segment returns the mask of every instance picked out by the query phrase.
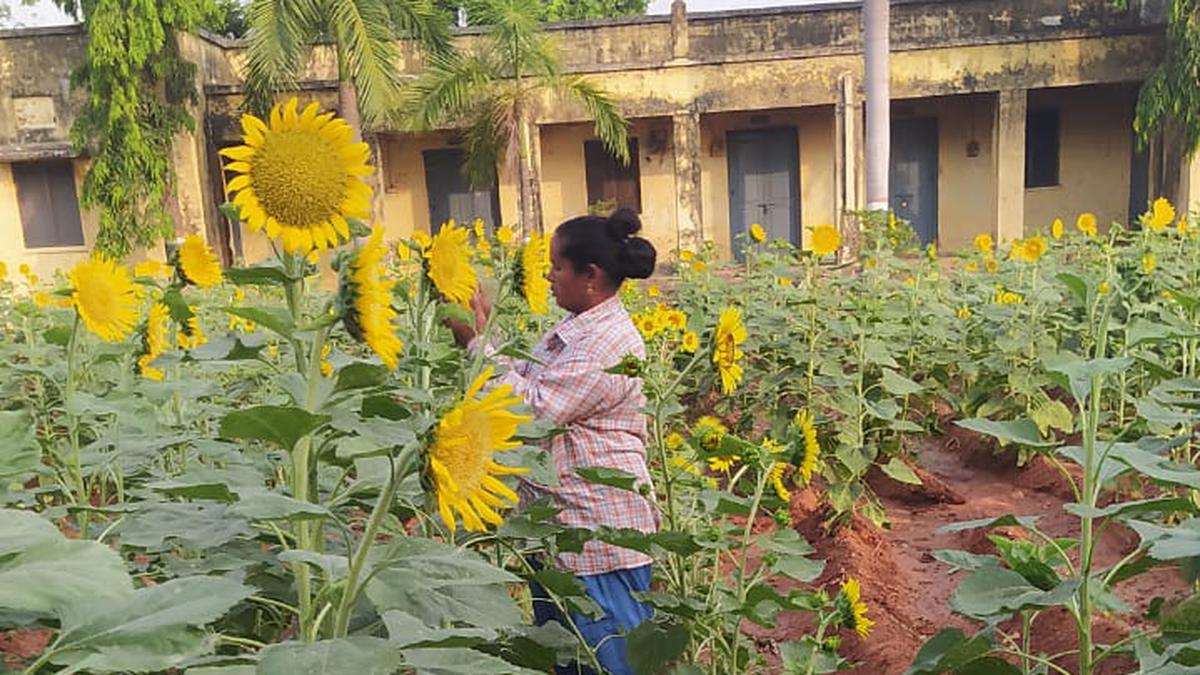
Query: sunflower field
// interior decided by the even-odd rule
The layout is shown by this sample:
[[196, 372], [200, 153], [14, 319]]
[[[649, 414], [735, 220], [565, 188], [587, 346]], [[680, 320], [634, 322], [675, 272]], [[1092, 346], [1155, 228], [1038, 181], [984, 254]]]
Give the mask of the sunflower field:
[[[567, 664], [596, 667], [596, 658], [573, 625], [532, 626], [529, 582], [537, 582], [562, 612], [596, 613], [581, 581], [552, 562], [595, 539], [654, 557], [653, 618], [628, 635], [630, 661], [638, 673], [838, 672], [979, 673], [1186, 673], [1200, 668], [1200, 620], [1193, 591], [1200, 576], [1200, 372], [1200, 239], [1193, 221], [1160, 198], [1130, 227], [1077, 213], [1013, 242], [980, 235], [971, 251], [950, 258], [915, 249], [904, 222], [864, 214], [853, 247], [830, 225], [809, 230], [803, 252], [750, 227], [740, 262], [722, 262], [712, 245], [668, 256], [669, 277], [620, 290], [647, 350], [613, 365], [610, 372], [640, 379], [647, 399], [647, 450], [653, 484], [602, 464], [578, 470], [591, 483], [642, 494], [660, 513], [659, 532], [563, 527], [553, 503], [519, 501], [517, 478], [553, 485], [561, 478], [543, 443], [561, 430], [535, 417], [509, 387], [491, 385], [497, 366], [488, 355], [457, 348], [447, 327], [481, 288], [496, 304], [482, 335], [500, 354], [521, 359], [561, 314], [549, 298], [547, 236], [447, 222], [435, 235], [394, 242], [370, 225], [369, 151], [342, 120], [292, 99], [263, 120], [244, 117], [244, 145], [222, 151], [231, 172], [229, 213], [271, 240], [275, 256], [259, 264], [225, 269], [198, 235], [182, 239], [167, 262], [128, 266], [99, 254], [50, 280], [0, 266], [0, 669], [25, 673], [348, 674], [543, 673]], [[938, 476], [922, 468], [931, 444], [953, 435], [1019, 468], [1048, 466], [1069, 493], [1053, 512], [996, 512], [937, 530], [984, 545], [925, 552], [947, 585], [943, 620], [881, 667], [870, 647], [900, 623], [894, 608], [924, 599], [827, 564], [851, 532], [880, 533], [894, 526], [895, 491], [929, 489]], [[1059, 648], [1044, 648], [1035, 633], [1040, 615], [1055, 617]], [[1101, 545], [1114, 531], [1126, 534], [1115, 558]], [[1137, 578], [1166, 571], [1175, 582], [1137, 585]]]

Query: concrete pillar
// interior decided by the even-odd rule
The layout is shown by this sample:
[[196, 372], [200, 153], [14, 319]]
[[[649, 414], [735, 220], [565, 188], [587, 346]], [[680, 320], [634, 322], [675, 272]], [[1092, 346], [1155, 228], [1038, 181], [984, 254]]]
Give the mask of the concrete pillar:
[[996, 192], [996, 222], [995, 231], [998, 241], [1009, 241], [1024, 237], [1025, 169], [1025, 155], [1027, 100], [1027, 90], [1001, 90], [997, 95], [993, 156], [995, 160]]
[[890, 9], [888, 0], [865, 0], [863, 13], [864, 35], [866, 119], [867, 199], [867, 208], [873, 210], [885, 210], [889, 208], [890, 134]]
[[675, 206], [678, 246], [680, 250], [698, 250], [704, 238], [702, 219], [700, 149], [701, 132], [699, 112], [695, 110], [680, 111], [673, 115], [673, 155], [676, 186], [675, 193], [676, 202]]
[[858, 211], [863, 208], [859, 195], [859, 174], [861, 166], [861, 126], [859, 122], [861, 111], [856, 95], [854, 75], [846, 74], [839, 78], [838, 99], [835, 110], [834, 166], [835, 188], [835, 212], [837, 216], [837, 226], [841, 229], [854, 219], [847, 218], [847, 213]]
[[671, 6], [671, 42], [673, 58], [679, 60], [689, 58], [689, 37], [686, 2], [682, 0], [674, 0]]

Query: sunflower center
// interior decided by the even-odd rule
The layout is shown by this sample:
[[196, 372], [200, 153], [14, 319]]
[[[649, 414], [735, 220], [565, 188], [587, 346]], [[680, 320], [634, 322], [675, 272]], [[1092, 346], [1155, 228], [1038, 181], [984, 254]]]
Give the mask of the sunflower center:
[[87, 285], [80, 289], [79, 302], [85, 312], [95, 321], [105, 323], [114, 321], [117, 317], [119, 310], [118, 302], [119, 292], [109, 281], [107, 277], [99, 274], [88, 280]]
[[722, 366], [727, 366], [733, 364], [736, 360], [736, 344], [732, 334], [719, 337], [717, 345], [717, 357], [718, 363]]
[[439, 458], [453, 477], [461, 496], [470, 496], [478, 492], [487, 473], [486, 469], [492, 437], [489, 416], [484, 410], [468, 409], [463, 411], [461, 431], [463, 435], [463, 443], [444, 448], [444, 454]]
[[301, 129], [269, 134], [250, 160], [250, 174], [254, 190], [265, 211], [281, 224], [299, 227], [315, 226], [324, 222], [338, 211], [345, 198], [349, 178], [336, 145], [316, 132]]

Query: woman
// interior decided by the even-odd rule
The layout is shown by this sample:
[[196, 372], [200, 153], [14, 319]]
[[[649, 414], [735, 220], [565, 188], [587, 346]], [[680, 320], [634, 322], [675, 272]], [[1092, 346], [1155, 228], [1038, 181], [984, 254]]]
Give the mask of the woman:
[[[508, 361], [509, 371], [498, 380], [511, 385], [539, 417], [566, 429], [566, 433], [553, 438], [549, 447], [558, 469], [559, 485], [552, 488], [523, 481], [520, 492], [524, 501], [548, 495], [561, 510], [558, 518], [563, 525], [592, 529], [601, 526], [656, 532], [658, 521], [653, 505], [635, 492], [589, 483], [575, 472], [580, 467], [607, 467], [627, 471], [648, 486], [651, 482], [646, 464], [644, 399], [639, 379], [604, 373], [630, 354], [645, 358], [644, 344], [616, 292], [627, 278], [648, 278], [655, 268], [656, 250], [647, 240], [636, 236], [642, 226], [636, 214], [624, 209], [609, 217], [584, 216], [561, 223], [551, 241], [549, 278], [556, 302], [571, 314], [543, 337], [533, 354], [540, 363]], [[558, 565], [576, 574], [604, 614], [599, 620], [572, 612], [572, 619], [593, 648], [606, 671], [619, 675], [633, 672], [626, 657], [623, 636], [651, 616], [651, 609], [632, 594], [650, 590], [651, 558], [639, 552], [589, 540], [580, 554], [561, 553]], [[475, 334], [485, 323], [491, 308], [477, 296], [474, 306], [476, 325], [451, 324], [459, 343], [478, 350]], [[562, 618], [535, 583], [535, 617], [538, 625]], [[577, 672], [573, 667], [558, 672]]]

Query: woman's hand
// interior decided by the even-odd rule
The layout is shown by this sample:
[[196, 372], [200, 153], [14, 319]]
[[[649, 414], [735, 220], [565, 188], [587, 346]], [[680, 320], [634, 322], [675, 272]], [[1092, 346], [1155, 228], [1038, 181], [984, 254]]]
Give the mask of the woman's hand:
[[463, 347], [467, 346], [477, 335], [483, 331], [489, 319], [492, 309], [490, 301], [484, 296], [481, 290], [477, 290], [470, 303], [471, 308], [474, 315], [474, 326], [448, 318], [446, 324], [454, 335], [456, 343]]

